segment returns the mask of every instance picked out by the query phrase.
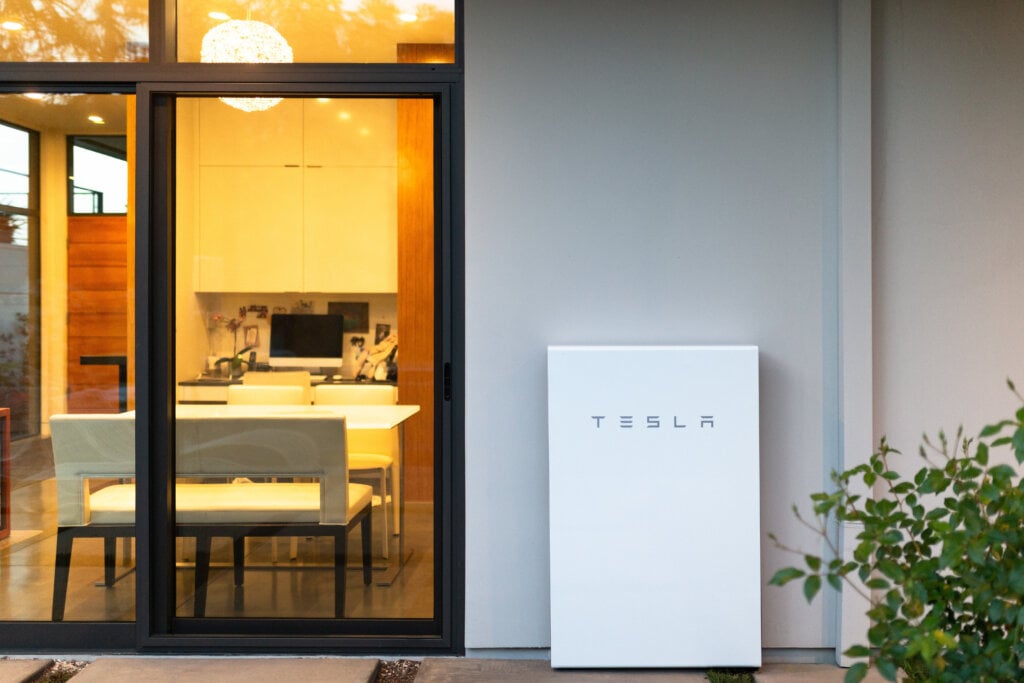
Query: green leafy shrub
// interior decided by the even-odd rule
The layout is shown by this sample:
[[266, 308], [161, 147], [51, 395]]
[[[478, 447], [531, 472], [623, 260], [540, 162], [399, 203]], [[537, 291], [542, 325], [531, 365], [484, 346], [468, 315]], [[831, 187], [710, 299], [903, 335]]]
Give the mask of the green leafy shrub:
[[[861, 681], [872, 664], [886, 680], [894, 681], [901, 670], [906, 681], [965, 682], [1024, 681], [1024, 484], [1014, 466], [990, 463], [991, 451], [1009, 446], [1018, 464], [1024, 463], [1024, 406], [1013, 417], [985, 427], [977, 439], [964, 438], [962, 428], [951, 442], [940, 432], [936, 443], [925, 437], [919, 452], [925, 464], [908, 480], [890, 467], [890, 459], [900, 454], [883, 440], [868, 462], [833, 476], [836, 490], [811, 495], [815, 520], [806, 520], [794, 505], [796, 517], [827, 540], [832, 557], [803, 554], [802, 566], [781, 568], [769, 582], [776, 586], [802, 579], [804, 596], [811, 602], [825, 583], [839, 590], [844, 586], [859, 592], [870, 601], [867, 644], [848, 648], [846, 655], [870, 660], [856, 663], [846, 674], [847, 683]], [[844, 560], [826, 530], [830, 520], [863, 524], [851, 560]], [[854, 492], [862, 485], [876, 494], [866, 499]], [[1008, 380], [1010, 389], [1024, 405], [1024, 399]], [[797, 553], [777, 540], [772, 537], [778, 547]], [[852, 580], [856, 575], [868, 590]]]

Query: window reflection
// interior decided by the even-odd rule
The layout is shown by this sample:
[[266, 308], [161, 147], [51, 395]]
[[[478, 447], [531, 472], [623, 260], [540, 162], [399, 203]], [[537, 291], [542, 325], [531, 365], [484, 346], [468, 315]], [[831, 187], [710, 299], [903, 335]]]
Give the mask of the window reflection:
[[[132, 270], [128, 262], [130, 230], [128, 215], [71, 215], [67, 195], [72, 133], [101, 129], [123, 140], [133, 100], [122, 96], [61, 94], [32, 99], [21, 95], [0, 96], [0, 283], [0, 407], [9, 411], [10, 421], [0, 420], [0, 429], [9, 427], [10, 447], [0, 456], [0, 510], [9, 505], [10, 514], [0, 513], [0, 621], [128, 621], [134, 619], [133, 496], [127, 496], [117, 540], [105, 540], [101, 504], [82, 510], [85, 494], [94, 500], [110, 499], [129, 490], [132, 471], [106, 468], [81, 476], [66, 464], [86, 460], [82, 444], [88, 440], [99, 453], [112, 453], [114, 442], [104, 439], [85, 439], [73, 430], [60, 440], [61, 415], [105, 419], [129, 409], [130, 394], [124, 371], [133, 365]], [[125, 196], [131, 173], [121, 173], [105, 194]], [[68, 541], [75, 535], [73, 553], [63, 553], [69, 563], [62, 566], [58, 538]], [[134, 462], [134, 439], [120, 439], [129, 461]], [[68, 515], [77, 508], [84, 516]], [[90, 115], [106, 123], [91, 122]]]
[[271, 0], [248, 2], [241, 0], [218, 0], [214, 4], [178, 3], [178, 60], [184, 62], [199, 62], [202, 39], [206, 33], [223, 22], [231, 20], [250, 20], [265, 23], [280, 33], [292, 48], [295, 62], [360, 63], [397, 63], [397, 45], [408, 43], [454, 43], [454, 0], [337, 0], [330, 2], [297, 4], [288, 0]]
[[6, 0], [0, 8], [0, 61], [19, 62], [143, 62], [148, 60], [148, 0], [142, 0], [48, 0], [44, 2], [29, 0]]

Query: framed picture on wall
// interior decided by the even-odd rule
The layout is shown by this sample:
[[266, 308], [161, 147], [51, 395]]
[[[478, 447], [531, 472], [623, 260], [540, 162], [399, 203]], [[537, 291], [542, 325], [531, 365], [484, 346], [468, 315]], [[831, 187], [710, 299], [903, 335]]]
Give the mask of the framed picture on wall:
[[369, 306], [368, 302], [328, 302], [328, 314], [339, 314], [343, 316], [344, 332], [361, 333], [369, 333]]
[[244, 335], [244, 346], [249, 347], [259, 347], [259, 327], [255, 325], [243, 327]]

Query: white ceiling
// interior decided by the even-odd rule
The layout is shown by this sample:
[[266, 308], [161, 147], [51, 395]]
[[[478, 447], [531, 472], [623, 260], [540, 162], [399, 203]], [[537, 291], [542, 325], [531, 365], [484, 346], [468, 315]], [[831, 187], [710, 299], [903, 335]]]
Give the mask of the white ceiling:
[[[38, 131], [49, 131], [66, 134], [89, 134], [98, 135], [124, 134], [126, 130], [126, 95], [112, 95], [80, 94], [42, 100], [31, 99], [22, 95], [0, 95], [0, 120]], [[105, 124], [98, 125], [87, 120], [90, 115], [99, 115], [105, 120]]]

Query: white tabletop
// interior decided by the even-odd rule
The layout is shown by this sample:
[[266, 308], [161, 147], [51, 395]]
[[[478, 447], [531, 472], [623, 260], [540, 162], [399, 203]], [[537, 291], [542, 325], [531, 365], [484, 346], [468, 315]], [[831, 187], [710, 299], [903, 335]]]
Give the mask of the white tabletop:
[[238, 405], [216, 404], [180, 404], [175, 406], [176, 417], [189, 418], [249, 417], [330, 417], [345, 416], [348, 429], [358, 430], [365, 429], [391, 429], [399, 425], [420, 410], [420, 406], [411, 404], [389, 405], [312, 405], [308, 406], [290, 405]]

